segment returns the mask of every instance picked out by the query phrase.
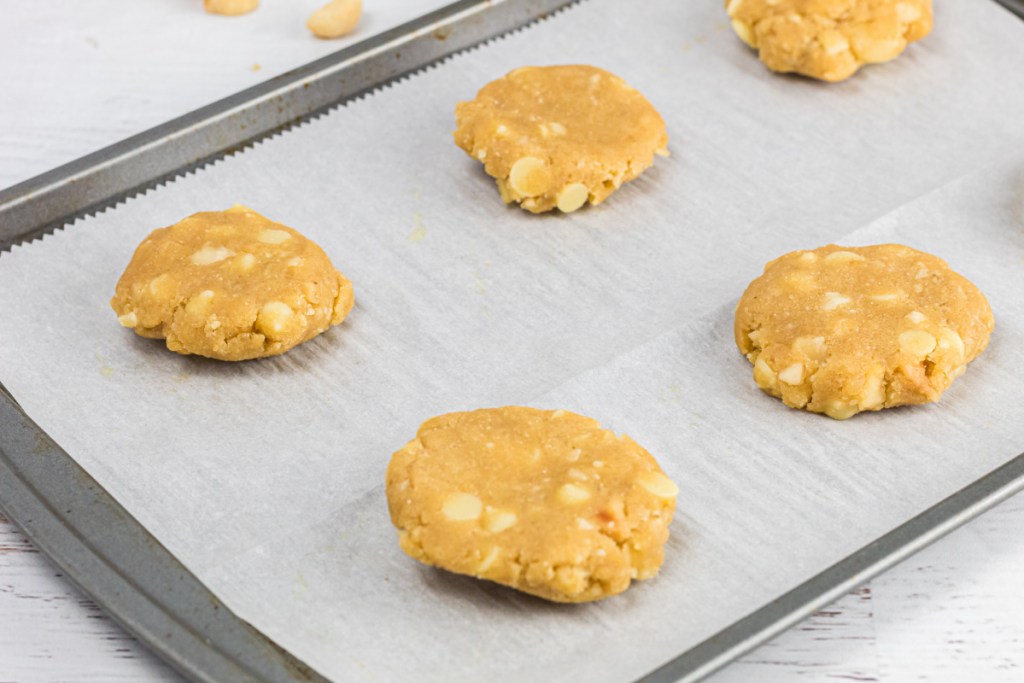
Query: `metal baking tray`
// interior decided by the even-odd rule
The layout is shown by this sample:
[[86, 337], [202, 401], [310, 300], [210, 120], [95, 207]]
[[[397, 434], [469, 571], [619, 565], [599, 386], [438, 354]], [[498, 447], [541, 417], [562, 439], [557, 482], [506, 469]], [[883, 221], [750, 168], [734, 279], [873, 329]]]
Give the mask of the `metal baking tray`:
[[[325, 679], [233, 614], [31, 419], [0, 384], [0, 507], [52, 561], [116, 620], [191, 681], [321, 681]], [[0, 251], [33, 239], [238, 150], [448, 56], [539, 19], [571, 3], [567, 0], [462, 0], [430, 14], [0, 192]], [[696, 681], [1024, 488], [1024, 453], [644, 677], [643, 682]], [[996, 0], [1023, 18], [1024, 0]]]

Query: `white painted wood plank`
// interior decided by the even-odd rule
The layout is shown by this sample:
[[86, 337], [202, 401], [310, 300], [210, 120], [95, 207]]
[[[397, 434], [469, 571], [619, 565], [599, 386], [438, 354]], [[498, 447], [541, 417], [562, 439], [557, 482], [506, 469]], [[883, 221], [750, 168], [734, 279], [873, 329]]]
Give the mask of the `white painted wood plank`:
[[70, 681], [103, 683], [121, 681], [180, 681], [177, 675], [113, 622], [91, 601], [73, 586], [7, 519], [0, 516], [0, 680], [22, 683], [37, 681]]

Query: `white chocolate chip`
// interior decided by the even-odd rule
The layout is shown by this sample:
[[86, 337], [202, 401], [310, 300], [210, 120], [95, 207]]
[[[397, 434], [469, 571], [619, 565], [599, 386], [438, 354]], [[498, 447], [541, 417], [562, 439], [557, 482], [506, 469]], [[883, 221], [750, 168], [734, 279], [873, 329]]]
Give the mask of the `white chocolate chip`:
[[508, 134], [508, 127], [503, 124], [499, 124], [496, 128], [495, 132], [498, 136], [503, 137]]
[[754, 379], [757, 386], [763, 389], [777, 389], [778, 385], [777, 376], [775, 372], [771, 368], [763, 358], [758, 358], [754, 365]]
[[552, 420], [553, 419], [557, 419], [562, 417], [566, 414], [565, 410], [558, 409], [560, 410], [555, 410], [551, 415]]
[[924, 358], [935, 349], [937, 341], [934, 336], [922, 330], [909, 330], [900, 334], [898, 340], [900, 349], [905, 352], [920, 358]]
[[778, 379], [786, 384], [794, 386], [801, 384], [803, 380], [804, 371], [804, 367], [802, 363], [797, 362], [790, 365], [778, 373]]
[[679, 492], [678, 486], [664, 474], [654, 471], [648, 471], [640, 474], [637, 480], [640, 486], [650, 493], [660, 498], [667, 500], [671, 500], [676, 498]]
[[803, 292], [809, 291], [813, 289], [817, 286], [817, 280], [811, 273], [807, 272], [798, 271], [789, 273], [783, 277], [782, 281], [785, 286], [792, 291]]
[[950, 348], [954, 350], [962, 360], [965, 355], [965, 346], [962, 337], [955, 331], [949, 328], [942, 327], [939, 334], [940, 336], [938, 343], [939, 347], [945, 349]]
[[237, 258], [236, 262], [239, 269], [243, 272], [248, 272], [253, 266], [255, 262], [255, 258], [253, 254], [249, 253], [243, 253]]
[[825, 293], [825, 301], [822, 306], [822, 310], [827, 311], [831, 311], [849, 303], [850, 303], [851, 299], [836, 292], [829, 291]]
[[205, 317], [206, 314], [214, 296], [213, 290], [205, 290], [189, 300], [185, 307], [185, 312], [191, 315]]
[[483, 505], [481, 500], [477, 497], [471, 494], [457, 492], [449, 495], [442, 504], [442, 513], [449, 521], [471, 521], [479, 519], [483, 510]]
[[914, 279], [923, 279], [929, 276], [930, 272], [927, 268], [921, 267], [917, 272]]
[[484, 525], [487, 531], [491, 533], [499, 533], [508, 529], [515, 525], [518, 520], [517, 515], [513, 512], [505, 510], [491, 511], [489, 509], [487, 515], [485, 516]]
[[478, 565], [477, 572], [482, 574], [492, 567], [500, 556], [500, 547], [493, 547], [491, 550], [481, 563]]
[[591, 494], [589, 490], [580, 486], [570, 483], [562, 485], [557, 492], [558, 501], [566, 505], [576, 505], [585, 502], [591, 498]]
[[215, 246], [207, 244], [191, 255], [190, 260], [192, 264], [202, 266], [209, 265], [221, 261], [234, 255], [235, 251], [223, 246]]
[[849, 42], [843, 34], [833, 29], [828, 29], [821, 32], [818, 36], [818, 40], [827, 54], [834, 55], [849, 51], [850, 47]]
[[173, 281], [169, 274], [165, 273], [150, 280], [148, 287], [149, 291], [154, 295], [161, 298], [171, 297]]
[[296, 256], [289, 259], [286, 263], [289, 267], [297, 267], [303, 265], [303, 260], [300, 256]]
[[288, 240], [292, 237], [288, 231], [277, 229], [264, 229], [259, 234], [257, 238], [260, 242], [268, 244], [280, 244]]
[[845, 420], [859, 412], [856, 404], [840, 400], [834, 400], [827, 404], [824, 411], [827, 416], [837, 420]]
[[749, 46], [753, 48], [757, 47], [755, 37], [750, 26], [744, 22], [736, 19], [732, 19], [731, 22], [732, 27], [737, 35]]
[[137, 324], [137, 316], [134, 311], [130, 311], [122, 315], [118, 316], [118, 321], [122, 326], [134, 328]]
[[815, 337], [799, 337], [793, 343], [792, 348], [794, 352], [807, 358], [819, 362], [823, 362], [826, 358], [827, 349], [825, 345], [825, 341], [823, 336]]
[[565, 186], [558, 195], [557, 200], [557, 208], [564, 213], [570, 213], [575, 211], [582, 207], [586, 202], [589, 196], [589, 189], [582, 183], [576, 182]]
[[552, 132], [557, 135], [564, 135], [567, 133], [567, 129], [561, 123], [555, 122], [551, 122], [550, 127]]
[[884, 385], [884, 371], [881, 367], [877, 367], [867, 378], [861, 395], [858, 400], [857, 406], [859, 410], [869, 410], [880, 408], [884, 403], [885, 398]]
[[578, 461], [582, 453], [581, 449], [575, 448], [570, 451], [568, 458], [570, 462], [574, 462]]
[[853, 252], [842, 250], [829, 253], [824, 259], [825, 264], [833, 265], [867, 260], [862, 256]]
[[594, 524], [587, 520], [583, 518], [577, 518], [577, 525], [579, 529], [584, 530], [592, 530], [596, 528]]
[[899, 292], [891, 292], [889, 293], [880, 294], [874, 295], [870, 295], [868, 298], [871, 300], [881, 302], [889, 302], [898, 300], [903, 294]]
[[896, 3], [896, 12], [899, 19], [903, 24], [910, 24], [920, 18], [920, 11], [916, 6], [906, 3]]
[[814, 252], [809, 251], [805, 251], [798, 256], [798, 261], [803, 265], [810, 265], [816, 262], [818, 258]]
[[262, 306], [257, 316], [255, 327], [265, 335], [272, 338], [276, 338], [289, 322], [294, 314], [293, 309], [285, 303], [277, 301], [271, 301]]
[[567, 473], [570, 478], [579, 481], [588, 481], [588, 476], [584, 472], [576, 468], [570, 468]]
[[927, 316], [920, 312], [915, 310], [909, 313], [905, 316], [909, 321], [915, 324], [919, 324], [927, 320]]
[[515, 192], [524, 197], [535, 197], [547, 191], [551, 182], [551, 174], [545, 161], [537, 157], [527, 156], [516, 161], [511, 168], [509, 175], [509, 185]]

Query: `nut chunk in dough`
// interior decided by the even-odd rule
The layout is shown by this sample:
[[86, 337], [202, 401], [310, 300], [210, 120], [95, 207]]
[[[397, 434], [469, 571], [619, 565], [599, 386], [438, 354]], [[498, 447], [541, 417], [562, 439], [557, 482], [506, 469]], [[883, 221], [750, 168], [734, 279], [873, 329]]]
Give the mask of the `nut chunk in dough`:
[[627, 436], [617, 436], [592, 419], [562, 410], [549, 411], [523, 407], [503, 407], [442, 415], [424, 422], [415, 438], [394, 454], [387, 470], [386, 494], [392, 521], [399, 530], [400, 547], [412, 557], [428, 565], [497, 582], [552, 601], [581, 602], [597, 600], [625, 591], [633, 579], [650, 579], [660, 569], [679, 490], [646, 450]]
[[986, 347], [995, 323], [986, 297], [974, 285], [937, 257], [901, 245], [887, 244], [867, 247], [843, 247], [832, 245], [809, 251], [791, 252], [767, 264], [764, 273], [750, 284], [737, 306], [734, 329], [737, 346], [752, 364], [754, 381], [764, 392], [782, 399], [785, 404], [843, 420], [859, 412], [936, 401], [943, 392]]
[[204, 0], [204, 7], [207, 12], [229, 16], [235, 16], [245, 14], [255, 10], [258, 6], [260, 0]]
[[313, 13], [307, 21], [307, 27], [317, 38], [330, 39], [338, 38], [350, 34], [357, 26], [362, 15], [362, 0], [330, 0], [328, 3]]
[[140, 244], [118, 284], [111, 304], [121, 323], [143, 337], [166, 339], [167, 348], [178, 353], [199, 355], [222, 360], [237, 361], [280, 354], [343, 321], [354, 304], [352, 284], [336, 269], [321, 248], [296, 230], [274, 222], [248, 208], [238, 205], [225, 211], [197, 213], [169, 227], [155, 230]]
[[932, 0], [725, 0], [727, 14], [737, 35], [751, 47], [759, 50], [760, 58], [768, 68], [776, 72], [795, 73], [826, 81], [841, 81], [853, 75], [862, 65], [889, 61], [901, 54], [909, 43], [924, 38], [932, 29]]
[[521, 207], [536, 214], [557, 208], [567, 214], [588, 203], [599, 204], [624, 183], [633, 179], [652, 164], [656, 154], [667, 156], [667, 135], [663, 118], [643, 96], [619, 77], [593, 66], [522, 67], [484, 86], [474, 100], [457, 104], [455, 143], [472, 157], [482, 162], [487, 173], [496, 179], [501, 196], [506, 203], [517, 202]]

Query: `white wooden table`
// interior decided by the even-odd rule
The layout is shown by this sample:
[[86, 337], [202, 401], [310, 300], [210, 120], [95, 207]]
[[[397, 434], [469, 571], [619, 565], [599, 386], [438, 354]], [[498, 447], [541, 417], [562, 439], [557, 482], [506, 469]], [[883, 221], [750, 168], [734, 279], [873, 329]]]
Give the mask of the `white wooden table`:
[[[348, 41], [325, 43], [310, 38], [302, 24], [319, 0], [263, 0], [264, 8], [249, 17], [229, 19], [203, 15], [200, 0], [89, 0], [49, 0], [45, 2], [3, 0], [0, 27], [0, 188], [10, 185], [341, 47]], [[1019, 495], [715, 675], [715, 683], [777, 682], [802, 680], [1000, 682], [1024, 682], [1024, 498]], [[0, 515], [0, 683], [40, 681], [178, 681], [178, 677], [76, 590], [7, 520]], [[366, 0], [367, 14], [357, 39], [425, 11], [443, 0]]]

